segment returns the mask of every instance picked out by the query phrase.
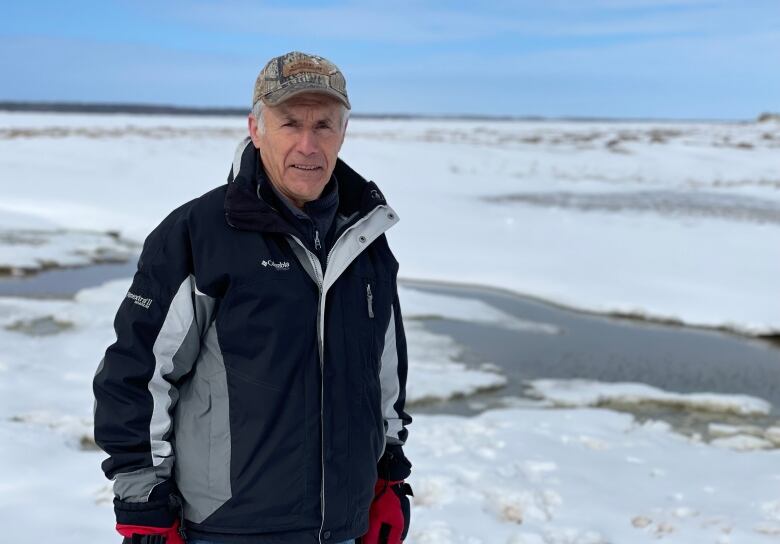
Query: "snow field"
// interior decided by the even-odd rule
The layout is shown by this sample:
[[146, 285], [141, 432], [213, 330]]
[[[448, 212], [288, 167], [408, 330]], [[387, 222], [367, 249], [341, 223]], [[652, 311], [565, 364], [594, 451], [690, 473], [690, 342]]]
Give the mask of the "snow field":
[[[752, 335], [780, 331], [779, 261], [766, 249], [780, 245], [780, 126], [776, 123], [568, 123], [352, 119], [341, 156], [351, 165], [378, 183], [402, 221], [388, 233], [404, 277], [492, 285], [585, 310], [619, 313], [735, 330]], [[236, 143], [245, 134], [245, 119], [135, 116], [1, 113], [0, 118], [0, 177], [3, 181], [2, 214], [19, 213], [38, 222], [71, 230], [116, 231], [137, 243], [175, 207], [224, 182]], [[661, 203], [647, 208], [646, 199], [661, 196]]]
[[[475, 417], [415, 415], [407, 450], [415, 465], [412, 481], [416, 494], [410, 543], [494, 543], [591, 544], [613, 542], [704, 542], [760, 544], [771, 541], [780, 529], [780, 497], [777, 493], [779, 451], [739, 453], [675, 435], [666, 424], [655, 422], [637, 425], [630, 415], [595, 409], [566, 410], [516, 409], [492, 410]], [[91, 378], [103, 350], [113, 339], [112, 316], [130, 281], [121, 280], [79, 292], [73, 301], [0, 298], [0, 398], [4, 398], [0, 418], [0, 483], [0, 513], [18, 527], [36, 527], [34, 534], [13, 531], [19, 542], [53, 539], [62, 542], [107, 542], [114, 538], [110, 488], [97, 467], [105, 455], [94, 449], [91, 433]], [[470, 393], [482, 387], [498, 387], [505, 379], [494, 371], [470, 369], [457, 361], [461, 348], [446, 336], [429, 334], [421, 326], [420, 317], [463, 319], [555, 335], [547, 324], [522, 322], [486, 305], [402, 288], [400, 296], [405, 313], [410, 351], [410, 402], [417, 401]], [[583, 404], [599, 390], [598, 384], [562, 387]], [[710, 405], [729, 410], [734, 399], [714, 396]], [[602, 384], [603, 396], [615, 391]], [[649, 391], [651, 400], [664, 392]], [[721, 434], [742, 431], [723, 428]], [[742, 398], [739, 405], [754, 406]], [[556, 389], [547, 387], [549, 398]]]
[[414, 544], [463, 543], [586, 544], [665, 542], [674, 543], [775, 543], [780, 533], [780, 517], [778, 452], [737, 453], [690, 440], [672, 433], [664, 423], [636, 424], [631, 416], [599, 409], [559, 410], [493, 410], [469, 419], [445, 416], [421, 416], [410, 454], [416, 460], [412, 482], [415, 492], [412, 537]]
[[[573, 123], [506, 123], [434, 121], [373, 121], [353, 119], [342, 155], [349, 164], [377, 182], [402, 220], [388, 235], [404, 277], [492, 285], [592, 311], [618, 312], [759, 334], [780, 331], [780, 262], [768, 248], [779, 247], [780, 225], [774, 218], [780, 202], [780, 126], [775, 124]], [[422, 319], [445, 318], [546, 335], [561, 334], [553, 325], [520, 320], [479, 302], [400, 289], [410, 351], [408, 398], [414, 420], [406, 450], [414, 464], [413, 523], [409, 543], [604, 544], [680, 543], [761, 544], [780, 540], [780, 430], [713, 423], [711, 444], [679, 435], [661, 422], [636, 423], [632, 416], [590, 406], [654, 403], [719, 413], [764, 414], [769, 409], [762, 399], [708, 394], [678, 395], [641, 385], [541, 380], [528, 384], [549, 407], [498, 408], [474, 417], [414, 415], [414, 403], [444, 399], [502, 386], [507, 380], [489, 364], [473, 369], [462, 362], [463, 348], [451, 338], [424, 330]], [[137, 243], [173, 208], [224, 182], [235, 145], [244, 136], [244, 119], [0, 113], [0, 268], [17, 269], [80, 265], [130, 251], [109, 230]], [[93, 448], [91, 378], [105, 348], [113, 341], [112, 319], [130, 281], [121, 280], [81, 292], [72, 300], [33, 300], [0, 296], [0, 519], [13, 542], [115, 542], [110, 486], [98, 468], [105, 455]]]

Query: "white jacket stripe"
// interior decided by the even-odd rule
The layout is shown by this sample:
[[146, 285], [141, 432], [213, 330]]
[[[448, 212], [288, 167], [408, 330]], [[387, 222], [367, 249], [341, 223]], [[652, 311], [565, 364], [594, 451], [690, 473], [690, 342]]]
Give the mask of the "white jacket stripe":
[[181, 284], [171, 303], [160, 331], [153, 346], [155, 365], [154, 372], [148, 385], [148, 389], [153, 399], [153, 409], [150, 425], [150, 438], [153, 467], [162, 464], [164, 460], [172, 455], [172, 444], [163, 438], [171, 428], [172, 421], [170, 416], [172, 383], [165, 378], [174, 371], [174, 357], [182, 345], [194, 322], [194, 310], [192, 302], [192, 277], [188, 276]]
[[400, 385], [398, 373], [398, 365], [399, 361], [397, 348], [394, 310], [391, 306], [391, 313], [389, 323], [385, 335], [384, 349], [381, 356], [380, 379], [382, 394], [382, 406], [383, 416], [387, 424], [386, 434], [388, 444], [403, 444], [399, 434], [403, 429], [403, 423], [394, 406], [399, 397], [400, 391]]

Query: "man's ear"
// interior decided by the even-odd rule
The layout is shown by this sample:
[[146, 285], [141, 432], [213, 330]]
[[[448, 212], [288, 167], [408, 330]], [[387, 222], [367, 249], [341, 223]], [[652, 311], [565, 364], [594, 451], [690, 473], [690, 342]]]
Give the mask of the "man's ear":
[[258, 124], [257, 120], [251, 112], [248, 116], [248, 127], [249, 135], [255, 147], [255, 148], [259, 148], [259, 138], [257, 128], [258, 128]]
[[343, 145], [343, 144], [346, 134], [349, 122], [349, 116], [344, 123], [344, 128], [342, 133], [341, 142], [339, 148]]

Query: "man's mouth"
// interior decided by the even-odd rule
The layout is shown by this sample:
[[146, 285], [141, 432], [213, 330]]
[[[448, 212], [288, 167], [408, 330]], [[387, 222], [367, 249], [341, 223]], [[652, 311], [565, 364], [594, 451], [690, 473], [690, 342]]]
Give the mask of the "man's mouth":
[[292, 167], [301, 170], [307, 171], [311, 171], [316, 170], [322, 168], [319, 166], [313, 165], [293, 164]]

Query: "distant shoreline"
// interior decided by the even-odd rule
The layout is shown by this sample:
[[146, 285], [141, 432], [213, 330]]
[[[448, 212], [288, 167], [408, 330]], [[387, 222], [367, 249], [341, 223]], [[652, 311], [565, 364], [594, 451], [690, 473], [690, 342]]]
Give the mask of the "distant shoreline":
[[[193, 116], [246, 116], [249, 112], [249, 108], [229, 107], [193, 107], [153, 104], [69, 102], [42, 102], [0, 101], [0, 112], [37, 112], [103, 114], [160, 115]], [[616, 123], [652, 122], [659, 123], [735, 123], [754, 122], [756, 119], [706, 119], [640, 118], [620, 118], [577, 116], [532, 116], [457, 114], [439, 114], [369, 113], [353, 113], [350, 117], [362, 119], [401, 120], [485, 121], [574, 122], [591, 123], [595, 122]]]

